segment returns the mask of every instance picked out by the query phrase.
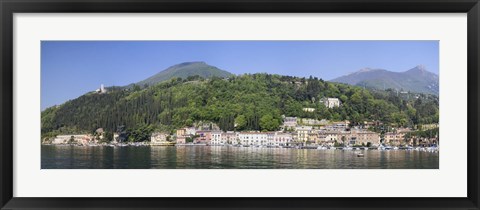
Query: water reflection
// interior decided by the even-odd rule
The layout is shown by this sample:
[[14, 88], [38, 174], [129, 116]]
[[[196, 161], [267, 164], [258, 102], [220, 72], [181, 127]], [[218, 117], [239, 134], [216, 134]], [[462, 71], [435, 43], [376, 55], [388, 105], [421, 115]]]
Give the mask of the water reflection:
[[362, 151], [365, 157], [357, 157], [354, 151], [332, 150], [307, 150], [276, 148], [266, 148], [219, 146], [187, 146], [167, 147], [163, 146], [141, 147], [102, 147], [56, 146], [42, 145], [42, 169], [147, 169], [151, 168], [158, 169], [276, 169], [291, 169], [295, 168], [302, 169], [310, 168], [329, 169], [439, 169], [439, 154], [419, 151], [380, 151], [374, 150]]

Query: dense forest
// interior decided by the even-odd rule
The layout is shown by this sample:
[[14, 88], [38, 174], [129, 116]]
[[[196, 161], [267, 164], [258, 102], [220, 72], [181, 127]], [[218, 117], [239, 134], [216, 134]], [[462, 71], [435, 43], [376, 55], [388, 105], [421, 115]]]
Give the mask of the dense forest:
[[[439, 118], [438, 96], [409, 93], [400, 94], [393, 90], [370, 90], [359, 87], [324, 81], [315, 77], [305, 78], [265, 74], [246, 74], [227, 78], [214, 77], [207, 79], [197, 76], [190, 76], [184, 79], [174, 78], [152, 86], [134, 86], [129, 88], [111, 87], [105, 95], [92, 92], [58, 106], [50, 107], [42, 112], [42, 136], [52, 136], [60, 133], [87, 132], [91, 133], [100, 127], [109, 132], [117, 132], [119, 128], [123, 129], [152, 131], [157, 130], [167, 131], [200, 122], [214, 122], [223, 130], [277, 130], [282, 122], [282, 115], [316, 119], [339, 120], [349, 120], [353, 124], [361, 124], [365, 121], [379, 121], [388, 125], [410, 127], [419, 124], [437, 123]], [[330, 109], [325, 107], [319, 100], [324, 97], [333, 97], [341, 99], [342, 106]], [[302, 108], [315, 108], [315, 112], [304, 112]]]

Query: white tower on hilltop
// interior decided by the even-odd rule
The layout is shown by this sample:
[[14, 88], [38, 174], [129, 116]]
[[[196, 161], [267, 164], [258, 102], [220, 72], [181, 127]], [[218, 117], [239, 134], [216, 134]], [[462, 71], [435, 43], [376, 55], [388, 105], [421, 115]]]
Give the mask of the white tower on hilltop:
[[100, 88], [102, 93], [105, 91], [104, 86], [102, 83]]
[[96, 92], [99, 93], [106, 93], [107, 91], [102, 83], [100, 89], [97, 89]]

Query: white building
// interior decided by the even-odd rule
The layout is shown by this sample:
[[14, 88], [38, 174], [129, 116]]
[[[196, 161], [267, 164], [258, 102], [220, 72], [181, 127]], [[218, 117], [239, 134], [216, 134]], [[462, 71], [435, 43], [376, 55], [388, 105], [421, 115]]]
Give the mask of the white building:
[[214, 145], [222, 145], [226, 143], [222, 140], [222, 132], [220, 131], [215, 131], [211, 132], [211, 144]]
[[305, 112], [314, 112], [315, 110], [315, 108], [303, 108], [302, 110]]
[[301, 125], [324, 125], [328, 124], [328, 120], [323, 119], [321, 120], [312, 119], [308, 118], [300, 118], [300, 120], [299, 120]]
[[113, 136], [112, 144], [113, 143], [115, 143], [113, 144], [118, 143], [119, 139], [119, 134], [118, 133], [114, 133]]
[[266, 133], [267, 135], [267, 140], [264, 145], [263, 143], [262, 145], [274, 146], [275, 145], [274, 140], [275, 132], [268, 132]]
[[343, 131], [347, 129], [349, 127], [350, 121], [341, 121], [337, 122], [333, 122], [329, 125], [325, 126], [324, 129], [330, 131]]
[[267, 143], [267, 135], [266, 133], [256, 132], [242, 132], [238, 134], [238, 136], [239, 140], [242, 145], [266, 145]]
[[194, 127], [188, 127], [186, 128], [185, 129], [185, 133], [186, 135], [190, 135], [192, 136], [196, 134], [196, 128]]
[[320, 100], [327, 108], [330, 108], [339, 107], [341, 103], [339, 99], [337, 98], [324, 98]]
[[337, 141], [337, 142], [339, 141], [338, 137], [339, 133], [326, 133], [325, 140], [326, 141]]
[[153, 133], [152, 133], [150, 141], [151, 146], [152, 145], [165, 145], [171, 143], [167, 141], [167, 138], [168, 134], [157, 132]]
[[[81, 135], [75, 134], [71, 134], [73, 135], [60, 135], [56, 136], [54, 140], [53, 139], [52, 144], [67, 144], [71, 143], [84, 144], [88, 144], [93, 139], [90, 135], [80, 134]], [[71, 141], [72, 140], [74, 141]]]
[[107, 90], [105, 88], [103, 84], [101, 84], [100, 89], [97, 89], [96, 92], [98, 93], [102, 93], [102, 94], [107, 92]]

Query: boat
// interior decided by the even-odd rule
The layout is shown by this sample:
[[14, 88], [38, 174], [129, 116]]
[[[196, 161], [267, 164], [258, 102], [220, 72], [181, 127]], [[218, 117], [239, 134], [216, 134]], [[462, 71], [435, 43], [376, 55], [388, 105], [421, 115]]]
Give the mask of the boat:
[[421, 147], [416, 147], [415, 150], [418, 151], [425, 151], [425, 148]]
[[363, 153], [359, 153], [358, 152], [357, 157], [364, 157], [364, 154]]
[[434, 146], [430, 146], [432, 147], [427, 147], [426, 150], [428, 152], [438, 152], [438, 148]]

